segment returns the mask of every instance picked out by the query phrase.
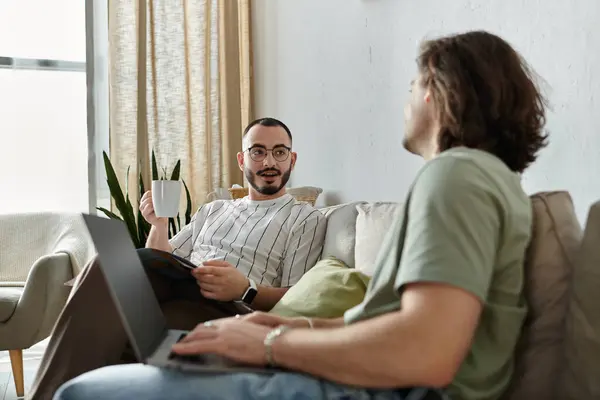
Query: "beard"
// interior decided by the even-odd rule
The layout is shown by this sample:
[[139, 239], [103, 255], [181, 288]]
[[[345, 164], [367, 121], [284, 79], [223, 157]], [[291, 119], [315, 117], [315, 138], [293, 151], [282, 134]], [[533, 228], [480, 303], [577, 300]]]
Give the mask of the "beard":
[[[269, 168], [260, 170], [255, 173], [251, 170], [249, 168], [245, 168], [244, 171], [245, 176], [249, 184], [258, 192], [264, 195], [272, 195], [278, 193], [282, 189], [283, 189], [288, 182], [291, 174], [291, 167], [283, 173], [275, 168]], [[261, 176], [268, 172], [275, 172], [279, 175], [275, 175], [274, 178], [281, 177], [280, 184], [276, 185], [275, 183], [271, 184], [267, 184], [264, 186], [259, 186], [256, 181], [257, 181], [257, 176]]]

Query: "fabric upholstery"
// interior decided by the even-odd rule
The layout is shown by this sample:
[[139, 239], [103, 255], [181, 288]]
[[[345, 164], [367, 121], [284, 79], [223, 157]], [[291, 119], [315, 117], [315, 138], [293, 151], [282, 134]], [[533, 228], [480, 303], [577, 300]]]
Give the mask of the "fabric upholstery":
[[65, 253], [70, 256], [74, 277], [92, 259], [95, 253], [95, 248], [80, 213], [38, 212], [40, 213], [20, 213], [0, 215], [0, 282], [15, 282], [19, 286], [23, 286], [29, 275], [32, 265], [40, 258], [50, 254]]
[[600, 399], [600, 201], [590, 207], [581, 248], [576, 261], [576, 267], [573, 272], [569, 303], [569, 312], [566, 319], [566, 333], [563, 365], [561, 369], [563, 374], [559, 387], [565, 392], [560, 395], [562, 399], [570, 400], [579, 399]]
[[[72, 267], [69, 255], [65, 254], [56, 254], [42, 257], [33, 264], [28, 278], [14, 311], [9, 319], [0, 324], [0, 350], [25, 349], [47, 337], [50, 333], [52, 328], [68, 297], [70, 289], [63, 284], [72, 277]], [[1, 297], [6, 289], [0, 291]]]
[[16, 308], [18, 302], [23, 292], [23, 288], [15, 287], [0, 287], [0, 322], [4, 322], [8, 320], [13, 314]]
[[362, 302], [370, 279], [355, 268], [350, 268], [341, 261], [333, 257], [329, 257], [320, 261], [301, 278], [299, 282], [292, 286], [270, 312], [278, 315], [291, 317], [302, 316], [309, 317], [332, 318], [342, 317], [345, 311]]
[[355, 264], [355, 268], [371, 277], [375, 268], [375, 262], [382, 243], [391, 226], [397, 219], [395, 218], [396, 214], [402, 207], [402, 203], [380, 202], [372, 203], [360, 204], [356, 206], [358, 212], [356, 222]]
[[331, 256], [336, 257], [350, 267], [354, 269], [355, 263], [354, 257], [356, 234], [356, 220], [358, 212], [355, 206], [361, 202], [348, 203], [320, 209], [327, 219], [327, 228], [322, 255], [322, 259]]
[[559, 389], [559, 377], [564, 364], [565, 319], [568, 311], [571, 277], [583, 232], [576, 217], [571, 197], [567, 192], [549, 192], [532, 195], [533, 219], [533, 235], [528, 251], [525, 269], [525, 295], [528, 308], [528, 315], [516, 353], [516, 362], [513, 383], [503, 398], [510, 400], [555, 399]]

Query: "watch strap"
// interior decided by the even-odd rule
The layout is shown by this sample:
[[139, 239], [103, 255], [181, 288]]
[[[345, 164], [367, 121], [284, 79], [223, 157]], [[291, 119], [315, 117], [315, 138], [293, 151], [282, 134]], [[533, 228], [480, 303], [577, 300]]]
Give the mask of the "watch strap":
[[255, 297], [257, 293], [258, 292], [256, 283], [250, 278], [248, 278], [249, 283], [249, 287], [246, 290], [242, 297], [242, 301], [247, 304], [251, 304]]

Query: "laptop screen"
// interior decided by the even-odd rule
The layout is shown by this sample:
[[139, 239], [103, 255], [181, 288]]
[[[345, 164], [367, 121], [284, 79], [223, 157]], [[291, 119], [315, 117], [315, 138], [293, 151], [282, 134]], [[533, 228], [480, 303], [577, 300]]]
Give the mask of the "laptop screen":
[[139, 258], [126, 226], [124, 222], [91, 215], [83, 214], [83, 217], [95, 245], [101, 267], [111, 294], [121, 318], [135, 354], [139, 361], [143, 362], [149, 357], [164, 336], [167, 329], [166, 322], [149, 280]]

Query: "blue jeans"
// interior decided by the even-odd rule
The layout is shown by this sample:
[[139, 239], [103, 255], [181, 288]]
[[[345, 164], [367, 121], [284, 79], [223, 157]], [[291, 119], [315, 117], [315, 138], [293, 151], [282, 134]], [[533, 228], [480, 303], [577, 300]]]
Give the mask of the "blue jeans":
[[174, 370], [168, 370], [141, 364], [126, 364], [106, 367], [91, 371], [69, 381], [60, 387], [53, 400], [93, 400], [101, 399], [112, 400], [161, 400], [165, 399], [174, 400], [202, 399], [229, 400], [271, 399], [276, 400], [318, 400], [322, 399], [353, 400], [449, 400], [443, 393], [433, 389], [373, 390], [354, 388], [316, 379], [306, 375], [294, 373], [281, 373], [266, 375], [246, 373], [214, 374], [185, 373]]

